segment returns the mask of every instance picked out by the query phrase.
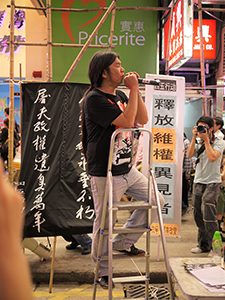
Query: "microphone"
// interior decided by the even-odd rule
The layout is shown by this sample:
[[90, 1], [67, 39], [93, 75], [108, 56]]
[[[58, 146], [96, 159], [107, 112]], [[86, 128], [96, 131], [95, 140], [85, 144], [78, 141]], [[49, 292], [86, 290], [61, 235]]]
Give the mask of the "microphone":
[[157, 79], [153, 80], [148, 79], [138, 78], [138, 82], [141, 84], [156, 85], [160, 85], [160, 80]]

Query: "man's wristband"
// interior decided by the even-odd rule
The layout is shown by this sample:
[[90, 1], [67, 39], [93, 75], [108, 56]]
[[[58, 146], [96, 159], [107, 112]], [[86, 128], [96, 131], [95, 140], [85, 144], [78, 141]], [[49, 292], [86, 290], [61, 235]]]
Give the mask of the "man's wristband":
[[138, 98], [142, 97], [142, 94], [139, 90]]

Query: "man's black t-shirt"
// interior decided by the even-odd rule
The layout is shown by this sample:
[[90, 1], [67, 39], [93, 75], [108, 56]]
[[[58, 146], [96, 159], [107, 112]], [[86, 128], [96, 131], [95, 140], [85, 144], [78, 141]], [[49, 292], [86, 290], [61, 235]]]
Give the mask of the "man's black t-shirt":
[[[87, 163], [88, 173], [93, 176], [107, 176], [107, 168], [110, 144], [111, 136], [113, 132], [117, 129], [112, 123], [123, 111], [125, 109], [128, 98], [122, 91], [117, 90], [115, 95], [107, 94], [102, 92], [97, 89], [94, 89], [87, 94], [84, 105], [85, 124], [87, 132]], [[126, 133], [119, 134], [115, 143], [113, 161], [112, 172], [114, 176], [128, 173], [131, 167], [131, 143], [130, 134]]]

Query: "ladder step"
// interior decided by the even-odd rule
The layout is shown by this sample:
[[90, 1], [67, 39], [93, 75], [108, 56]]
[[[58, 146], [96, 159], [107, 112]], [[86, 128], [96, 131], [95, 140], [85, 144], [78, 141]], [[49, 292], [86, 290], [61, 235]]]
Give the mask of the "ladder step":
[[[113, 234], [122, 233], [141, 233], [148, 232], [151, 230], [147, 228], [121, 228], [118, 227], [113, 229]], [[103, 234], [106, 235], [110, 234], [109, 233], [109, 231], [108, 230], [104, 230]]]
[[[119, 252], [117, 253], [113, 253], [113, 259], [117, 259], [124, 258], [122, 259], [129, 258], [143, 258], [150, 257], [150, 253], [149, 256], [146, 252], [144, 256], [130, 256], [125, 253]], [[101, 261], [106, 261], [108, 260], [108, 256], [101, 256], [101, 260], [100, 258]]]
[[113, 282], [116, 283], [123, 283], [138, 282], [149, 281], [149, 279], [148, 279], [144, 276], [132, 276], [130, 277], [123, 277], [113, 278]]
[[157, 209], [157, 206], [153, 206], [147, 202], [145, 201], [131, 201], [127, 202], [121, 201], [117, 203], [113, 206], [119, 210], [126, 210], [143, 209]]

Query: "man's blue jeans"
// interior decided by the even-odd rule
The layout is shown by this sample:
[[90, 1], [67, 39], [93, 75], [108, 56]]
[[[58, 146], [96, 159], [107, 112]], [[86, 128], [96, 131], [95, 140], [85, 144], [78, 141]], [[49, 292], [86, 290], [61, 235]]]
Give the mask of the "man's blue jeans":
[[[118, 203], [124, 194], [131, 196], [137, 201], [144, 201], [148, 199], [148, 182], [147, 178], [133, 167], [132, 168], [129, 173], [118, 176], [113, 176], [112, 180], [113, 190], [113, 203]], [[92, 259], [96, 264], [100, 232], [104, 198], [106, 186], [106, 177], [96, 177], [90, 176], [91, 186], [94, 203], [96, 219], [94, 220], [92, 242]], [[131, 233], [127, 234], [117, 234], [113, 241], [113, 250], [120, 250], [127, 249], [137, 242], [140, 237], [141, 237], [142, 233]], [[127, 221], [123, 227], [126, 228], [147, 227], [147, 210], [135, 210]], [[108, 275], [108, 261], [100, 261], [99, 277]], [[108, 255], [108, 237], [104, 235], [103, 240], [101, 256]], [[157, 210], [152, 210], [152, 221], [157, 217]], [[165, 202], [161, 194], [159, 193], [160, 202], [162, 207], [164, 206]], [[152, 190], [151, 200], [151, 204], [155, 205], [155, 198]], [[105, 229], [108, 229], [108, 213], [105, 222]], [[115, 225], [116, 219], [116, 212], [113, 215], [113, 225]]]

